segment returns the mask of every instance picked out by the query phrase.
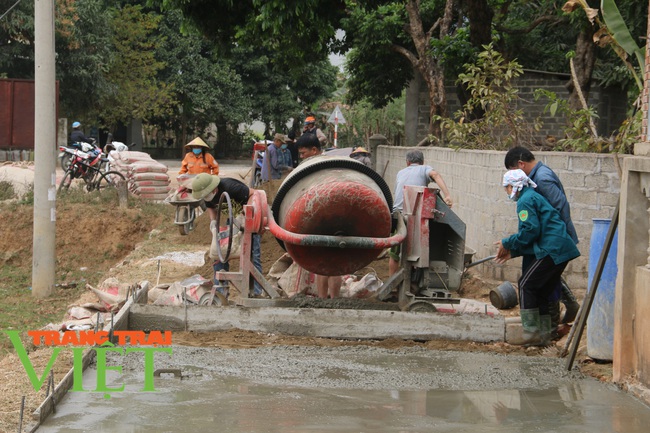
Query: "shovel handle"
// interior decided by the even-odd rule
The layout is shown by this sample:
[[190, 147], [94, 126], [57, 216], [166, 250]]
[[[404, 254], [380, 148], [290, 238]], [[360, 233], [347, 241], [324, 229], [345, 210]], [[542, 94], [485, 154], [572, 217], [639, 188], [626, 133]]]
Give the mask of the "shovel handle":
[[467, 269], [477, 265], [493, 259], [496, 258], [496, 255], [493, 255], [486, 257], [477, 261], [469, 263], [464, 267]]

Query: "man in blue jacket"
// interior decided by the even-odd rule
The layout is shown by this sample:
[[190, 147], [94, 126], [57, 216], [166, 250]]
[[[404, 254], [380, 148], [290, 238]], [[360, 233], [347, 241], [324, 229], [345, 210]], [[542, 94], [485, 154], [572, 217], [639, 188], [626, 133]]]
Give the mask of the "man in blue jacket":
[[[540, 161], [538, 162], [531, 151], [525, 147], [517, 146], [509, 150], [505, 157], [505, 166], [507, 170], [521, 169], [531, 180], [537, 184], [535, 191], [543, 196], [559, 213], [566, 226], [568, 233], [576, 245], [579, 241], [574, 225], [571, 219], [570, 208], [562, 183], [554, 171]], [[566, 310], [560, 323], [571, 323], [575, 318], [580, 306], [567, 284], [561, 279], [554, 299], [552, 299], [552, 309], [553, 327], [556, 328], [559, 321], [559, 312], [558, 297], [565, 306]]]
[[523, 345], [547, 345], [551, 339], [551, 318], [549, 312], [550, 298], [560, 281], [562, 273], [571, 259], [581, 256], [557, 210], [551, 206], [549, 202], [533, 189], [538, 186], [520, 169], [507, 171], [503, 179], [503, 184], [510, 199], [517, 202], [518, 232], [497, 242], [498, 248], [496, 262], [501, 263], [518, 256], [530, 256], [528, 266], [524, 267], [519, 283], [520, 312], [523, 330]]

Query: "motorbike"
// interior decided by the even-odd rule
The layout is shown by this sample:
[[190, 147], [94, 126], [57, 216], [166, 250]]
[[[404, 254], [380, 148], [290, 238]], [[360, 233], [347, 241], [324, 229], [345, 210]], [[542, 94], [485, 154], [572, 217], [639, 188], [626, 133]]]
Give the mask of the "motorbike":
[[272, 142], [266, 140], [261, 142], [255, 142], [253, 148], [254, 171], [251, 179], [251, 183], [249, 186], [256, 189], [261, 187], [262, 181], [262, 169], [265, 151], [268, 145]]
[[175, 218], [174, 222], [178, 227], [181, 235], [188, 235], [194, 228], [195, 219], [205, 211], [206, 207], [205, 203], [203, 199], [195, 199], [192, 195], [191, 184], [196, 175], [192, 174], [182, 174], [177, 177], [179, 186], [177, 190], [172, 192], [165, 200], [166, 203], [176, 206]]
[[59, 159], [61, 168], [65, 171], [70, 167], [71, 161], [75, 155], [76, 151], [80, 151], [89, 154], [94, 154], [102, 152], [100, 148], [95, 145], [95, 140], [93, 139], [93, 144], [82, 142], [73, 142], [65, 146], [59, 146], [59, 150], [58, 159]]
[[101, 149], [93, 144], [83, 142], [81, 143], [73, 143], [72, 145], [59, 147], [59, 158], [61, 166], [66, 172], [72, 163], [77, 160], [82, 161], [88, 165], [93, 166], [96, 164], [104, 164], [107, 160], [103, 156]]

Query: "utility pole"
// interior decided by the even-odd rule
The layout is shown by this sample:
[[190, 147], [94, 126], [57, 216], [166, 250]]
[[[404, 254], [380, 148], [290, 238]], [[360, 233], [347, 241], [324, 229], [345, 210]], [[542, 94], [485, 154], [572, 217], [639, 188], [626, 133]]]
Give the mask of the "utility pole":
[[32, 295], [41, 299], [50, 296], [54, 287], [55, 277], [55, 232], [56, 210], [56, 177], [55, 172], [56, 150], [56, 88], [55, 73], [54, 0], [35, 0], [35, 15], [34, 19], [35, 33], [35, 135], [34, 219], [33, 231]]

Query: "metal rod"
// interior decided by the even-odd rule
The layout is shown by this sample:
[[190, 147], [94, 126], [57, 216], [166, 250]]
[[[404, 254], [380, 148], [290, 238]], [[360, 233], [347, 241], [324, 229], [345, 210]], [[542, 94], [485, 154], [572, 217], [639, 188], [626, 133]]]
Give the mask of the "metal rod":
[[52, 404], [52, 413], [56, 414], [56, 408], [55, 389], [55, 383], [54, 381], [53, 370], [50, 371], [50, 376], [49, 380], [51, 381], [52, 392], [51, 396]]
[[579, 318], [576, 332], [571, 343], [571, 347], [566, 365], [567, 372], [571, 370], [577, 353], [577, 349], [591, 308], [594, 300], [596, 291], [600, 282], [604, 267], [618, 224], [619, 216], [620, 198], [619, 198], [605, 240], [588, 293], [581, 307], [582, 313]]
[[20, 412], [18, 429], [18, 433], [21, 433], [22, 431], [23, 418], [24, 414], [25, 400], [25, 396], [22, 396], [21, 403]]
[[486, 257], [477, 261], [469, 263], [470, 264], [466, 265], [466, 269], [488, 261], [493, 259], [496, 258], [496, 255], [492, 255], [487, 257]]
[[352, 236], [334, 236], [322, 235], [300, 234], [290, 232], [279, 226], [274, 219], [270, 207], [268, 213], [268, 223], [269, 229], [274, 236], [284, 242], [296, 245], [309, 246], [343, 248], [382, 249], [389, 248], [401, 244], [406, 237], [407, 232], [405, 223], [402, 217], [397, 217], [397, 231], [395, 235], [387, 238], [356, 237]]

